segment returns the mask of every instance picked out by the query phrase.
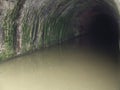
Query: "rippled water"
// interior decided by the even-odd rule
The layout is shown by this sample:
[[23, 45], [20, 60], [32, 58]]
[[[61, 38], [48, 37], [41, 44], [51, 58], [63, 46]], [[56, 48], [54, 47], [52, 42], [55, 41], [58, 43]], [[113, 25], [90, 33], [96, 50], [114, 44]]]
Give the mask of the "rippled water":
[[89, 47], [88, 47], [90, 43], [86, 41], [82, 40], [80, 41], [83, 43], [79, 43], [79, 38], [77, 41], [77, 39], [73, 41], [72, 40], [61, 45], [57, 45], [43, 50], [37, 51], [28, 55], [27, 55], [10, 60], [1, 64], [0, 65], [0, 90], [119, 90], [118, 79], [118, 64], [116, 60], [108, 55], [98, 52], [96, 52]]

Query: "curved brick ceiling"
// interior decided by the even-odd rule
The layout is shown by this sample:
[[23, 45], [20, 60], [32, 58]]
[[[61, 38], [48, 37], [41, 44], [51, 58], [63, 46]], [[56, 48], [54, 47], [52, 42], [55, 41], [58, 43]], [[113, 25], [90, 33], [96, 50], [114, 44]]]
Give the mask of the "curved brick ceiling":
[[89, 32], [89, 30], [91, 23], [94, 19], [94, 17], [100, 14], [104, 14], [107, 15], [113, 19], [119, 26], [119, 0], [17, 0], [19, 1], [13, 0], [1, 0], [0, 3], [1, 4], [0, 8], [1, 12], [0, 16], [1, 30], [4, 34], [4, 42], [1, 47], [4, 48], [1, 53], [8, 53], [4, 55], [8, 57], [12, 55], [20, 54], [36, 49], [38, 49], [42, 47], [46, 47], [56, 43], [59, 43], [63, 41], [82, 34]]

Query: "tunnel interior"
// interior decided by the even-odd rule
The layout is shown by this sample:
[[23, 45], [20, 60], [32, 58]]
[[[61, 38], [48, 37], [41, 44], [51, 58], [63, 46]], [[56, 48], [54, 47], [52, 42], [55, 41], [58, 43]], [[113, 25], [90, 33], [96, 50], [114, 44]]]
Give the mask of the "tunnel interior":
[[84, 45], [84, 46], [98, 49], [103, 50], [114, 52], [118, 52], [119, 50], [119, 11], [114, 1], [107, 2], [107, 0], [70, 0], [42, 0], [44, 1], [37, 0], [31, 1], [33, 0], [19, 0], [14, 6], [14, 8], [8, 11], [2, 23], [3, 27], [2, 28], [4, 32], [0, 41], [3, 39], [2, 49], [2, 53], [0, 57], [3, 58], [15, 56], [21, 54], [23, 54], [27, 52], [36, 50], [37, 49], [49, 47], [53, 45], [64, 43], [64, 41], [66, 41], [75, 38], [80, 38], [79, 43], [79, 45]]

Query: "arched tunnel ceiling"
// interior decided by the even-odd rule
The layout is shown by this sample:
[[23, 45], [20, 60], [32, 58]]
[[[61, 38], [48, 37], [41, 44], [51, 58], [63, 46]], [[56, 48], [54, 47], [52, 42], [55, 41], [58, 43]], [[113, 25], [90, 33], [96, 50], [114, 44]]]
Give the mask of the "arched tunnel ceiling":
[[2, 52], [6, 53], [6, 51], [8, 55], [5, 56], [11, 56], [11, 54], [21, 54], [31, 50], [37, 49], [42, 47], [46, 47], [53, 44], [62, 42], [63, 41], [79, 35], [83, 34], [87, 32], [92, 21], [96, 15], [103, 13], [109, 16], [114, 19], [119, 23], [119, 4], [120, 0], [16, 0], [1, 0], [0, 3], [0, 8], [1, 12], [0, 16], [1, 32], [5, 33], [0, 35], [5, 37], [0, 38], [1, 44], [0, 43]]

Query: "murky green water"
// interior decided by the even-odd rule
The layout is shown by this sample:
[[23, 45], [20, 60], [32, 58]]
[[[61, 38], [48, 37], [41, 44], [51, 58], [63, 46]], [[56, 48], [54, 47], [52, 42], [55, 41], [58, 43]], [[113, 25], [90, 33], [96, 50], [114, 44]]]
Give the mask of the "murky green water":
[[[58, 45], [48, 48], [44, 50], [37, 51], [29, 55], [26, 55], [0, 64], [0, 90], [119, 90], [118, 80], [117, 65], [118, 63], [112, 58], [104, 54], [104, 55], [101, 54], [96, 52], [96, 53], [88, 47], [86, 49], [84, 44], [77, 43], [80, 41], [78, 40], [74, 40], [67, 43], [61, 44], [63, 45]], [[84, 42], [85, 43], [89, 46], [88, 42]]]

